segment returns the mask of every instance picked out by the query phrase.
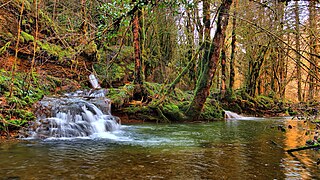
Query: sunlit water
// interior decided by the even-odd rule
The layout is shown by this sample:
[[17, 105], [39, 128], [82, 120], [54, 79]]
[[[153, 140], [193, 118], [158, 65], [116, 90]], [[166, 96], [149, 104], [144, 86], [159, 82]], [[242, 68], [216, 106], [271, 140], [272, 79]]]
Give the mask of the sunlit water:
[[[318, 179], [320, 175], [320, 167], [315, 163], [319, 156], [317, 152], [310, 150], [294, 152], [292, 157], [283, 150], [302, 145], [309, 136], [303, 136], [305, 124], [301, 121], [296, 121], [280, 119], [247, 119], [243, 118], [239, 120], [230, 120], [217, 122], [196, 124], [155, 124], [123, 125], [121, 130], [109, 133], [94, 134], [86, 138], [72, 138], [37, 140], [27, 140], [17, 143], [0, 144], [0, 179], [126, 179]], [[288, 127], [289, 123], [293, 128], [283, 132], [277, 129], [278, 124]]]

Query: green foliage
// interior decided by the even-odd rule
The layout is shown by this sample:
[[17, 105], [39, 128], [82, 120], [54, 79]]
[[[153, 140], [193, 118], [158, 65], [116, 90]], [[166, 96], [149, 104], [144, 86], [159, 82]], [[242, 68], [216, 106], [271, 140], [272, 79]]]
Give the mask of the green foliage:
[[[127, 13], [131, 10], [134, 4], [130, 2], [132, 1], [130, 0], [116, 0], [114, 1], [105, 3], [101, 6], [100, 7], [100, 11], [103, 12], [99, 14], [99, 23], [100, 21], [98, 28], [97, 37], [102, 40], [102, 39], [106, 38], [108, 41], [115, 37], [117, 37], [119, 33], [118, 30], [120, 27], [125, 26], [123, 27], [128, 27], [130, 23], [130, 18], [126, 17]], [[106, 28], [108, 33], [106, 34], [102, 33], [106, 31]], [[115, 22], [113, 21], [119, 21], [117, 22], [113, 23]], [[113, 26], [109, 25], [113, 24]]]
[[3, 93], [9, 90], [9, 79], [11, 78], [7, 77], [9, 76], [3, 75], [6, 71], [5, 72], [2, 68], [0, 71], [0, 76], [1, 74], [0, 79], [0, 95], [1, 95], [5, 94]]
[[226, 92], [225, 97], [228, 102], [232, 102], [236, 101], [237, 97], [235, 93], [234, 93], [232, 89], [228, 88], [227, 88]]
[[7, 48], [10, 46], [11, 42], [9, 42], [11, 41], [7, 42], [4, 46], [0, 48], [0, 55], [2, 55], [5, 51], [6, 53]]
[[37, 50], [38, 52], [41, 48], [41, 50], [45, 51], [50, 55], [55, 57], [60, 61], [62, 61], [67, 58], [70, 59], [72, 58], [75, 53], [75, 51], [71, 48], [63, 49], [61, 46], [53, 44], [46, 42], [37, 41], [37, 45], [38, 44], [40, 49]]
[[200, 118], [203, 119], [207, 120], [218, 119], [222, 119], [223, 117], [223, 110], [221, 106], [218, 101], [212, 100], [207, 100], [201, 113]]
[[125, 71], [126, 68], [123, 66], [121, 66], [117, 64], [112, 64], [110, 67], [110, 71], [108, 71], [108, 77], [111, 77], [107, 79], [109, 79], [109, 81], [114, 81], [122, 79], [125, 75], [126, 74]]
[[29, 42], [33, 42], [34, 41], [34, 37], [31, 35], [23, 31], [21, 33], [21, 37], [23, 38], [25, 43]]
[[126, 85], [119, 88], [118, 89], [114, 88], [110, 88], [109, 90], [108, 97], [112, 100], [112, 104], [117, 107], [123, 106], [125, 103], [129, 102], [132, 96], [133, 96], [134, 86], [133, 84], [126, 84]]
[[18, 127], [25, 125], [27, 121], [34, 120], [35, 116], [30, 110], [33, 104], [40, 99], [46, 94], [48, 94], [48, 87], [47, 89], [48, 84], [46, 83], [35, 74], [32, 75], [32, 78], [30, 75], [23, 73], [16, 73], [13, 79], [12, 93], [10, 97], [11, 81], [11, 73], [6, 71], [2, 69], [0, 72], [0, 94], [4, 99], [0, 105], [2, 122], [4, 122], [0, 125], [0, 129], [4, 129], [4, 126], [8, 126], [10, 129]]
[[133, 55], [133, 47], [125, 46], [122, 47], [120, 53], [119, 51], [119, 47], [113, 46], [104, 46], [103, 48], [99, 49], [98, 54], [98, 58], [99, 56], [98, 62], [93, 65], [94, 69], [98, 76], [100, 80], [108, 82], [110, 84], [121, 81], [125, 78], [130, 81], [129, 78], [133, 77], [134, 69], [134, 63], [132, 59]]

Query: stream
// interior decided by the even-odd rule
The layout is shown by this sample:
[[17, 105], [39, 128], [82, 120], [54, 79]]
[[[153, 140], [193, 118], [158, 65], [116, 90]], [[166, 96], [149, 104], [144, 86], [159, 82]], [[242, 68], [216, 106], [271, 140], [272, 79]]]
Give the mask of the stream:
[[[298, 151], [290, 155], [283, 150], [303, 145], [311, 136], [304, 136], [305, 132], [303, 121], [280, 118], [261, 119], [255, 118], [243, 118], [239, 120], [235, 119], [206, 123], [182, 124], [145, 124], [123, 125], [117, 130], [110, 132], [97, 133], [89, 137], [33, 139], [27, 139], [20, 142], [0, 144], [0, 179], [320, 179], [320, 167], [316, 163], [320, 153], [313, 150]], [[293, 128], [283, 132], [277, 129], [278, 124], [284, 127], [292, 126]]]

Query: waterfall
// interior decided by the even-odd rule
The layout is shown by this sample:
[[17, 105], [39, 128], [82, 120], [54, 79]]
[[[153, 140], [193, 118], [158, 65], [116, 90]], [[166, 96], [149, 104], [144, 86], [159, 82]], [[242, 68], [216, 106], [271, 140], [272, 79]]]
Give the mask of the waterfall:
[[232, 119], [230, 118], [235, 119], [240, 119], [244, 117], [242, 116], [237, 114], [237, 113], [229, 111], [224, 111], [225, 113], [225, 118], [228, 119]]
[[35, 113], [37, 120], [30, 124], [27, 134], [33, 138], [47, 138], [51, 137], [55, 138], [66, 137], [85, 137], [101, 133], [110, 132], [120, 129], [120, 118], [111, 115], [111, 104], [109, 99], [105, 98], [105, 93], [108, 92], [104, 89], [98, 89], [100, 90], [81, 91], [65, 94], [65, 96], [57, 97], [45, 97], [35, 105], [36, 112]]

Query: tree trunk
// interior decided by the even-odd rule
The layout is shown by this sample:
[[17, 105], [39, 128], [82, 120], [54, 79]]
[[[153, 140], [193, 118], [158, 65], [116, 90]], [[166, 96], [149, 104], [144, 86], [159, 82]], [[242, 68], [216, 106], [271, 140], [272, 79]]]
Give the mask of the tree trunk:
[[141, 91], [141, 87], [143, 83], [142, 72], [142, 63], [141, 58], [140, 39], [140, 29], [139, 16], [139, 10], [134, 13], [133, 22], [133, 38], [134, 54], [135, 66], [134, 83], [136, 86], [136, 93], [140, 93]]
[[310, 48], [310, 63], [309, 78], [310, 76], [309, 83], [309, 88], [308, 99], [309, 101], [314, 99], [316, 89], [315, 91], [315, 89], [317, 82], [317, 81], [314, 77], [316, 76], [317, 78], [317, 67], [316, 67], [318, 63], [316, 58], [315, 58], [314, 54], [316, 54], [316, 37], [315, 33], [317, 29], [315, 20], [316, 16], [316, 10], [315, 5], [316, 7], [316, 2], [314, 1], [309, 1], [309, 18], [310, 30], [309, 34]]
[[[294, 11], [295, 15], [295, 30], [296, 32], [295, 37], [295, 41], [296, 51], [300, 52], [300, 26], [299, 9], [299, 5], [297, 1], [295, 3], [295, 7]], [[301, 66], [301, 57], [300, 53], [298, 53], [296, 54], [297, 70], [298, 88], [298, 100], [301, 101], [302, 101], [302, 83]]]
[[[278, 57], [277, 57], [279, 64], [279, 82], [278, 80], [279, 88], [279, 94], [281, 99], [285, 99], [286, 79], [287, 76], [286, 71], [285, 52], [285, 50], [282, 43], [278, 41], [279, 44], [277, 49], [278, 51]], [[284, 39], [284, 25], [283, 23], [284, 19], [285, 7], [285, 3], [283, 2], [278, 2], [277, 0], [277, 9], [278, 23], [277, 21], [278, 27], [278, 31], [280, 34], [281, 39]]]
[[235, 58], [236, 40], [236, 23], [237, 9], [236, 11], [237, 5], [237, 0], [235, 0], [234, 3], [233, 21], [232, 22], [232, 31], [231, 48], [230, 63], [230, 67], [229, 88], [232, 90], [234, 86], [235, 76]]
[[[223, 0], [218, 13], [217, 29], [212, 40], [211, 44], [208, 42], [205, 43], [204, 50], [205, 51], [202, 58], [202, 70], [198, 79], [193, 99], [190, 104], [186, 114], [191, 120], [199, 118], [204, 105], [209, 93], [213, 78], [215, 74], [219, 60], [221, 47], [224, 45], [225, 34], [226, 28], [228, 24], [229, 14], [230, 7], [232, 3], [232, 0]], [[208, 1], [203, 1], [204, 7], [204, 12], [208, 11], [211, 7], [207, 7]], [[205, 21], [205, 26], [208, 27], [208, 23], [210, 23], [210, 18], [206, 16]], [[207, 31], [206, 34], [207, 37]]]
[[224, 46], [221, 50], [221, 84], [220, 91], [222, 100], [223, 99], [225, 98], [226, 86], [226, 55], [225, 48]]
[[[134, 77], [134, 90], [133, 99], [138, 100], [144, 99], [143, 98], [144, 94], [143, 85], [143, 80], [142, 65], [141, 48], [141, 44], [140, 39], [141, 41], [140, 34], [141, 30], [140, 23], [140, 17], [141, 13], [140, 12], [139, 13], [140, 9], [139, 7], [134, 13], [133, 16], [132, 25], [133, 37], [134, 57], [135, 66]], [[136, 2], [136, 0], [131, 1], [134, 2]]]

